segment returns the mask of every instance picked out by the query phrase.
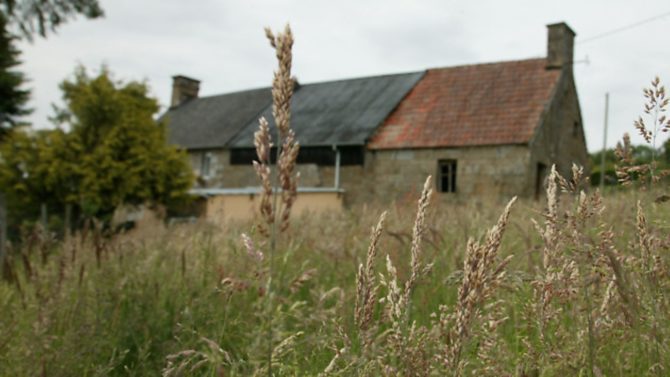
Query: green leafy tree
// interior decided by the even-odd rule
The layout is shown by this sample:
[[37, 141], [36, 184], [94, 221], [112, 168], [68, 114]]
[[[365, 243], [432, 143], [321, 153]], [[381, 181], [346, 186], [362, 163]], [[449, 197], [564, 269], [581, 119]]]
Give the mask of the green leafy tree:
[[7, 26], [5, 18], [0, 13], [0, 140], [5, 133], [7, 129], [17, 124], [20, 117], [26, 115], [30, 112], [26, 105], [29, 98], [29, 91], [21, 87], [25, 82], [25, 78], [23, 74], [13, 69], [20, 64], [19, 58], [19, 51], [14, 45], [15, 39], [7, 30]]
[[44, 152], [48, 150], [52, 136], [56, 132], [50, 130], [35, 132], [23, 128], [19, 128], [7, 133], [6, 141], [0, 144], [0, 191], [5, 193], [9, 216], [9, 222], [15, 225], [20, 223], [23, 219], [35, 219], [39, 211], [40, 203], [50, 204], [54, 202], [48, 186], [44, 184], [50, 169], [44, 164], [47, 160]]
[[0, 146], [0, 191], [7, 192], [7, 201], [14, 204], [13, 212], [24, 218], [35, 219], [41, 203], [47, 203], [52, 210], [61, 212], [66, 205], [71, 205], [75, 213], [107, 219], [118, 205], [149, 203], [172, 205], [181, 203], [188, 199], [187, 193], [193, 182], [193, 175], [184, 152], [167, 143], [165, 124], [153, 119], [159, 108], [157, 100], [149, 96], [147, 84], [140, 82], [115, 82], [106, 68], [96, 77], [90, 77], [83, 68], [77, 68], [73, 79], [64, 81], [61, 85], [65, 107], [58, 110], [56, 118], [59, 124], [68, 126], [68, 133], [61, 128], [33, 133], [16, 130], [10, 133], [9, 142]]
[[[97, 77], [90, 77], [82, 67], [76, 70], [73, 80], [67, 80], [61, 84], [66, 108], [58, 112], [57, 117], [61, 123], [67, 123], [71, 130], [68, 136], [67, 150], [54, 149], [55, 153], [65, 154], [61, 160], [69, 162], [51, 170], [59, 174], [50, 176], [50, 182], [63, 189], [58, 195], [68, 202], [76, 202], [87, 214], [99, 216], [109, 215], [118, 205], [154, 202], [170, 205], [184, 200], [193, 180], [193, 175], [184, 152], [167, 143], [166, 125], [153, 119], [159, 108], [157, 100], [149, 97], [147, 84], [140, 82], [114, 82], [109, 71], [105, 67]], [[67, 186], [77, 188], [74, 192], [68, 191]], [[57, 162], [61, 156], [54, 156]]]

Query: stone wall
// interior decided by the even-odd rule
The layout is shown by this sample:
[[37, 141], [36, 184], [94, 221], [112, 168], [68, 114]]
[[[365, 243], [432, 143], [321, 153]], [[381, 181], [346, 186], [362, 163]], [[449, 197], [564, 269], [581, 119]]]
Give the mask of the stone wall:
[[[570, 69], [564, 69], [560, 80], [553, 95], [553, 100], [543, 115], [542, 123], [537, 130], [535, 136], [530, 145], [531, 155], [530, 167], [532, 171], [531, 185], [536, 192], [538, 183], [542, 183], [552, 164], [556, 164], [558, 172], [565, 176], [570, 176], [571, 168], [573, 163], [584, 167], [588, 177], [590, 171], [589, 160], [579, 103], [573, 75]], [[544, 176], [538, 167], [541, 163], [546, 168]]]
[[[340, 171], [340, 186], [345, 190], [344, 205], [348, 207], [362, 205], [373, 202], [389, 203], [395, 201], [416, 200], [427, 176], [432, 175], [435, 181], [438, 177], [438, 161], [446, 159], [457, 160], [456, 193], [440, 193], [440, 195], [457, 200], [469, 200], [473, 198], [492, 197], [508, 198], [515, 195], [531, 195], [528, 187], [530, 180], [528, 165], [530, 154], [527, 146], [488, 146], [482, 147], [367, 151], [365, 158], [365, 164], [356, 166], [341, 166]], [[190, 152], [192, 167], [199, 172], [202, 157], [202, 153], [210, 153], [210, 179], [198, 179], [198, 188], [237, 188], [260, 185], [252, 167], [244, 165], [230, 165], [229, 152], [224, 150]], [[312, 164], [304, 164], [297, 167], [301, 174], [301, 187], [334, 187], [335, 166], [319, 166]]]
[[365, 179], [370, 181], [365, 185], [369, 190], [356, 185], [350, 189], [344, 186], [348, 193], [364, 202], [374, 200], [385, 202], [409, 200], [417, 200], [427, 175], [433, 175], [434, 188], [437, 188], [436, 182], [439, 178], [438, 165], [439, 160], [456, 160], [456, 193], [436, 193], [440, 196], [461, 201], [491, 197], [505, 199], [517, 195], [527, 195], [529, 149], [525, 146], [508, 145], [459, 148], [414, 149], [410, 150], [381, 150], [369, 152], [366, 158], [367, 173]]

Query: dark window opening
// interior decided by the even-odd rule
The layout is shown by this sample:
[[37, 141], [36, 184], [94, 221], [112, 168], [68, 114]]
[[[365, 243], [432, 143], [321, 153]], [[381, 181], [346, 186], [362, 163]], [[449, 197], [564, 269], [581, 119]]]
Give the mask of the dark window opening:
[[457, 162], [456, 160], [440, 160], [438, 163], [438, 178], [437, 183], [439, 192], [452, 193], [456, 193], [456, 184]]
[[[335, 166], [336, 152], [332, 147], [301, 147], [297, 159], [297, 164], [316, 164], [320, 166]], [[363, 165], [364, 161], [365, 149], [361, 146], [345, 146], [336, 148], [340, 153], [340, 166], [355, 165]], [[246, 148], [244, 149], [232, 149], [230, 155], [230, 161], [231, 165], [251, 165], [253, 161], [258, 160], [255, 149]], [[276, 148], [272, 148], [270, 155], [271, 163], [276, 163]]]
[[572, 133], [573, 137], [578, 137], [579, 133], [579, 122], [575, 121], [573, 125], [573, 128]]
[[547, 166], [542, 163], [538, 163], [536, 170], [535, 193], [535, 200], [539, 200], [544, 190], [544, 182], [546, 178], [547, 174]]

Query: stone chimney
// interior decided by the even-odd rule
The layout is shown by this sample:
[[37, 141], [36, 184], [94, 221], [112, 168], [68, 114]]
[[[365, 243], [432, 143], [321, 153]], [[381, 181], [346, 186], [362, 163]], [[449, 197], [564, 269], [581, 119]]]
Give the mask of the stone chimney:
[[571, 68], [573, 63], [573, 49], [575, 33], [566, 23], [559, 23], [547, 25], [548, 30], [547, 61], [547, 69], [554, 69]]
[[200, 81], [181, 75], [173, 76], [173, 82], [171, 103], [171, 107], [176, 107], [186, 102], [187, 101], [198, 97]]

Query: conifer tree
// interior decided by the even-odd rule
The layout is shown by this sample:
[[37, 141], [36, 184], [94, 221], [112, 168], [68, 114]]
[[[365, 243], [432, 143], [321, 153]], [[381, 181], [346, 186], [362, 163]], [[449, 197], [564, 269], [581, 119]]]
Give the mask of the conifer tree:
[[42, 37], [46, 37], [49, 31], [53, 32], [64, 23], [78, 15], [82, 15], [90, 19], [102, 17], [104, 13], [97, 0], [0, 0], [0, 14], [4, 15], [6, 20], [12, 27], [11, 33], [21, 34], [23, 38], [31, 40], [36, 33]]
[[29, 96], [29, 91], [24, 88], [26, 79], [23, 74], [14, 68], [20, 64], [19, 57], [20, 52], [14, 45], [16, 39], [7, 31], [7, 24], [4, 17], [0, 12], [0, 137], [6, 133], [7, 129], [17, 124], [20, 120], [21, 116], [26, 115], [31, 111], [26, 106]]
[[20, 117], [31, 113], [26, 105], [30, 95], [30, 91], [24, 88], [26, 80], [25, 76], [14, 68], [20, 64], [19, 57], [20, 52], [15, 44], [20, 37], [30, 41], [36, 33], [45, 38], [49, 31], [53, 32], [64, 23], [78, 15], [82, 15], [90, 19], [102, 17], [104, 13], [97, 0], [0, 0], [0, 142], [6, 135], [7, 129], [14, 126], [20, 121]]

